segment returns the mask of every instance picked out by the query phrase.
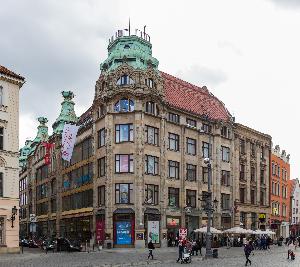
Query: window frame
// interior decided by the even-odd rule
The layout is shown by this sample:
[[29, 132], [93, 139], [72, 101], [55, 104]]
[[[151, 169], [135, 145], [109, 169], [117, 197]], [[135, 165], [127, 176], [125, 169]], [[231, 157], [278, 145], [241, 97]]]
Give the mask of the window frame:
[[168, 121], [174, 123], [179, 124], [180, 122], [180, 115], [178, 114], [174, 114], [176, 113], [169, 112], [168, 115]]
[[[159, 157], [158, 157], [151, 155], [146, 154], [145, 157], [145, 174], [150, 175], [156, 176], [159, 175]], [[152, 173], [150, 172], [149, 171], [149, 158], [153, 158], [154, 162], [153, 171]]]
[[230, 161], [230, 148], [225, 146], [221, 146], [221, 149], [222, 161], [225, 162], [229, 163]]
[[197, 180], [197, 165], [193, 165], [193, 164], [186, 163], [186, 180], [189, 181], [193, 182]]
[[[159, 145], [159, 128], [154, 127], [149, 125], [146, 125], [146, 130], [145, 128], [146, 134], [146, 143], [150, 145], [160, 146]], [[149, 128], [153, 129], [153, 138], [154, 142], [152, 143], [149, 142], [149, 130], [150, 130]]]
[[105, 146], [106, 141], [105, 138], [106, 140], [105, 128], [101, 128], [98, 132], [98, 148], [100, 148], [104, 146]]
[[[128, 123], [126, 124], [116, 124], [115, 127], [115, 143], [117, 144], [127, 142], [134, 142], [134, 128], [132, 123]], [[126, 127], [128, 135], [127, 135], [125, 140], [121, 140], [122, 136], [122, 132], [125, 132], [121, 130], [124, 129], [121, 127]]]
[[[145, 184], [145, 193], [146, 197], [145, 200], [146, 204], [157, 205], [159, 204], [159, 186], [154, 184]], [[153, 195], [152, 200], [152, 201], [150, 204], [149, 199], [149, 192], [152, 190]]]
[[105, 206], [106, 202], [105, 189], [105, 185], [101, 185], [99, 186], [98, 187], [98, 207]]
[[[173, 179], [179, 180], [180, 178], [180, 162], [175, 161], [171, 160], [168, 160], [168, 178]], [[171, 169], [174, 168], [174, 173], [175, 173], [174, 177], [172, 176], [171, 175]]]
[[[172, 187], [168, 187], [168, 206], [176, 208], [179, 208], [180, 190], [179, 188]], [[170, 198], [171, 196], [174, 197], [175, 202], [174, 204], [176, 205], [171, 205], [171, 201], [170, 203], [171, 198]]]
[[[134, 173], [133, 155], [134, 154], [115, 154], [115, 173]], [[121, 156], [126, 156], [128, 157], [128, 161], [126, 162], [128, 162], [127, 171], [121, 171]], [[119, 165], [117, 169], [117, 166], [117, 162], [119, 162]], [[119, 159], [116, 158], [119, 157]], [[116, 170], [118, 169], [119, 171]]]
[[197, 190], [186, 189], [186, 206], [193, 208], [196, 208], [197, 206]]
[[98, 177], [104, 177], [106, 174], [106, 157], [102, 157], [97, 159], [98, 169]]
[[[168, 149], [174, 151], [178, 152], [180, 149], [180, 136], [177, 134], [169, 132], [168, 135]], [[171, 141], [175, 142], [174, 143], [174, 148], [171, 148]], [[174, 137], [171, 137], [172, 136]]]
[[[186, 152], [187, 154], [195, 156], [197, 153], [197, 143], [196, 139], [190, 138], [191, 137], [186, 137]], [[193, 151], [190, 151], [191, 150]]]
[[[131, 198], [134, 198], [133, 183], [115, 183], [115, 204], [133, 204], [133, 201], [135, 201]], [[120, 187], [121, 189], [121, 185], [126, 185], [127, 187], [127, 194], [128, 194], [127, 198], [127, 202], [122, 202]], [[119, 197], [117, 201], [117, 192], [119, 192], [118, 195]]]

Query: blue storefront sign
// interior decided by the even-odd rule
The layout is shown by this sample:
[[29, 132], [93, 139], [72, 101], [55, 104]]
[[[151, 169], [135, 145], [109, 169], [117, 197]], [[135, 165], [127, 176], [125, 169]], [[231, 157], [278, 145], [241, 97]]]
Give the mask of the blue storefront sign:
[[129, 245], [132, 243], [131, 232], [131, 222], [116, 222], [116, 243], [119, 245]]

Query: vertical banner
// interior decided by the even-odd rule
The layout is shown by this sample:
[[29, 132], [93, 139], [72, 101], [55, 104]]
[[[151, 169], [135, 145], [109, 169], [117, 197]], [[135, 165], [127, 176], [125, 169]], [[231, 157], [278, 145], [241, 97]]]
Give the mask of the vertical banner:
[[159, 244], [160, 240], [159, 239], [159, 235], [160, 231], [159, 226], [159, 221], [148, 221], [148, 230], [147, 228], [148, 234], [147, 233], [148, 240], [148, 244], [151, 239], [154, 244]]
[[44, 161], [45, 165], [49, 165], [51, 163], [50, 152], [53, 147], [54, 149], [55, 144], [54, 143], [42, 142], [42, 145], [45, 147], [46, 151], [44, 158]]
[[70, 161], [72, 156], [74, 146], [76, 139], [77, 133], [79, 128], [80, 127], [75, 125], [69, 124], [65, 124], [63, 129], [62, 138], [62, 149], [61, 147], [62, 158], [67, 161]]

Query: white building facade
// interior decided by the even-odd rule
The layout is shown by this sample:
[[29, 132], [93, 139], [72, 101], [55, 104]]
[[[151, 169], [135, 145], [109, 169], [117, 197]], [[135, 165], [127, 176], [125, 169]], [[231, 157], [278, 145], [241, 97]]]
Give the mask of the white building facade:
[[25, 81], [23, 77], [15, 73], [0, 65], [0, 253], [15, 253], [19, 252], [19, 216], [18, 212], [19, 202], [19, 179], [18, 175], [19, 167], [18, 155], [19, 139], [19, 90]]
[[293, 230], [294, 228], [297, 235], [299, 233], [300, 215], [300, 187], [299, 180], [298, 178], [294, 180], [294, 186], [292, 194], [292, 198], [291, 217], [291, 223]]

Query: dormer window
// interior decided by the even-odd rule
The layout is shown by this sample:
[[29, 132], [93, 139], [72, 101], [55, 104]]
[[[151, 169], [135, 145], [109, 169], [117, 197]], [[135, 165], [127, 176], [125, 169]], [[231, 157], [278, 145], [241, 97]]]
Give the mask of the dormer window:
[[130, 99], [126, 99], [124, 98], [115, 103], [114, 110], [117, 112], [125, 112], [134, 111], [134, 101]]
[[124, 49], [129, 49], [130, 47], [127, 43], [124, 47]]
[[155, 102], [149, 101], [147, 103], [146, 101], [145, 108], [145, 112], [158, 116], [156, 115], [159, 115], [159, 110], [158, 106]]
[[122, 75], [119, 79], [118, 78], [117, 85], [122, 86], [126, 85], [130, 85], [134, 84], [133, 78], [132, 80], [128, 75], [124, 74], [126, 75]]
[[145, 84], [150, 88], [156, 88], [156, 85], [152, 78], [147, 78], [149, 79], [145, 79]]

